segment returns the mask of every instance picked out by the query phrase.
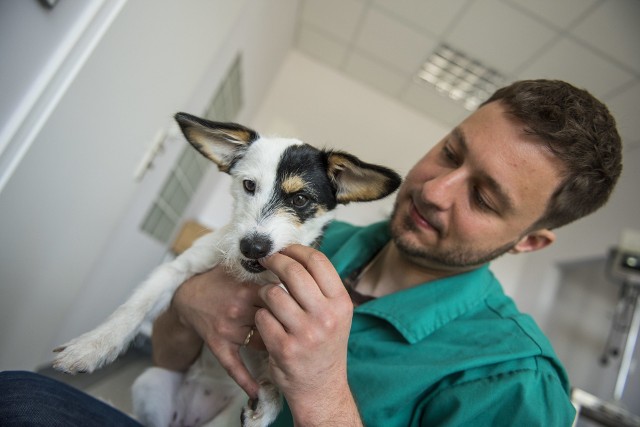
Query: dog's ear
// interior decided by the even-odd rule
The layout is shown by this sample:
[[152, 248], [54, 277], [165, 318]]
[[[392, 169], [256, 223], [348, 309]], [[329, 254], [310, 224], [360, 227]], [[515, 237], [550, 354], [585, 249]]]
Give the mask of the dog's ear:
[[380, 199], [394, 192], [403, 180], [395, 171], [382, 166], [366, 163], [351, 154], [337, 151], [331, 151], [327, 153], [328, 165], [327, 174], [337, 187], [336, 199], [338, 203], [344, 204], [356, 201], [370, 201]]
[[174, 116], [187, 140], [203, 155], [215, 163], [221, 171], [228, 173], [233, 165], [244, 153], [249, 145], [260, 137], [257, 132], [238, 124], [217, 122], [211, 121], [188, 114], [180, 112]]

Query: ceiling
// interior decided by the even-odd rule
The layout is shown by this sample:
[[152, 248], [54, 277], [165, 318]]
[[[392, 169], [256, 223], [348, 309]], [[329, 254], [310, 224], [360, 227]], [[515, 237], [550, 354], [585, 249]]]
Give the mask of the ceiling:
[[443, 43], [476, 59], [504, 74], [509, 81], [530, 78], [555, 78], [568, 81], [591, 92], [607, 104], [618, 121], [619, 129], [626, 147], [640, 147], [640, 1], [634, 0], [302, 0], [295, 42], [298, 49], [323, 63], [400, 101], [447, 125], [456, 125], [468, 112], [461, 105], [438, 92], [432, 87], [417, 81], [414, 77], [422, 64], [438, 45]]

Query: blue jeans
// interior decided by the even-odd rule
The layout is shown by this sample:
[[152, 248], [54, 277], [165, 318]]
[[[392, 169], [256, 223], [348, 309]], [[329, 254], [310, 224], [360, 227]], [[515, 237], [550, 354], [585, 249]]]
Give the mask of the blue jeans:
[[6, 371], [0, 373], [0, 426], [84, 427], [142, 427], [139, 423], [118, 410], [87, 394], [70, 386], [47, 377], [32, 372], [20, 371]]

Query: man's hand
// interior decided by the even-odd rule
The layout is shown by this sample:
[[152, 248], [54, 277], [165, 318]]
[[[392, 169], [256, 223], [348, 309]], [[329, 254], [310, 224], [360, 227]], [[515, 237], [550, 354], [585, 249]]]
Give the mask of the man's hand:
[[[155, 321], [152, 339], [153, 343], [154, 363], [163, 368], [180, 371], [187, 370], [199, 355], [204, 341], [209, 348], [229, 374], [245, 391], [252, 398], [256, 398], [259, 386], [247, 369], [239, 355], [239, 350], [249, 332], [254, 325], [254, 317], [257, 309], [262, 303], [258, 294], [259, 286], [252, 283], [242, 283], [231, 277], [219, 266], [207, 272], [190, 278], [175, 292], [170, 308]], [[257, 333], [250, 340], [250, 347], [264, 349]]]
[[289, 292], [275, 285], [267, 285], [260, 288], [260, 294], [267, 307], [256, 312], [255, 322], [269, 353], [269, 360], [272, 377], [286, 397], [297, 425], [312, 426], [331, 421], [335, 425], [353, 426], [362, 424], [347, 381], [347, 347], [353, 311], [353, 306], [340, 278], [328, 259], [320, 252], [305, 246], [294, 245], [263, 260], [262, 264], [278, 276]]

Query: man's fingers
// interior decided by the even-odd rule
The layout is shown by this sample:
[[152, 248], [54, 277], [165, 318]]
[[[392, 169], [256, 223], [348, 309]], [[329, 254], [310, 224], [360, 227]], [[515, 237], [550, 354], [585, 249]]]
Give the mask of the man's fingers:
[[[281, 253], [276, 253], [261, 261], [263, 265], [277, 275], [293, 298], [305, 309], [310, 308], [318, 298], [323, 296], [311, 275], [301, 263], [289, 256]], [[264, 289], [260, 290], [264, 301]], [[272, 293], [277, 296], [277, 290]]]
[[250, 398], [254, 399], [257, 398], [258, 394], [259, 385], [247, 369], [242, 360], [239, 353], [239, 347], [234, 348], [230, 347], [219, 348], [215, 350], [210, 347], [210, 349], [215, 355], [221, 365], [226, 371], [247, 394]]
[[[302, 323], [303, 310], [304, 304], [294, 300], [290, 294], [279, 286], [273, 285], [264, 285], [260, 290], [263, 299], [268, 308], [269, 312], [283, 325], [286, 330], [292, 332], [296, 330], [296, 327]], [[260, 310], [256, 314], [255, 320], [257, 326]], [[261, 316], [265, 315], [262, 312]]]
[[261, 335], [268, 337], [270, 338], [264, 343], [268, 352], [282, 350], [281, 346], [285, 339], [286, 339], [287, 333], [280, 321], [267, 309], [260, 309], [256, 314], [255, 320], [256, 322], [256, 326]]
[[314, 279], [323, 295], [329, 298], [340, 296], [346, 292], [343, 284], [337, 272], [327, 257], [320, 252], [312, 248], [305, 246], [296, 244], [288, 247], [280, 252], [301, 264], [311, 275]]

